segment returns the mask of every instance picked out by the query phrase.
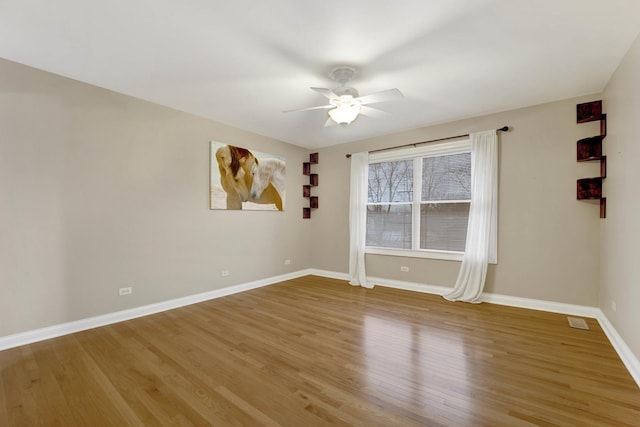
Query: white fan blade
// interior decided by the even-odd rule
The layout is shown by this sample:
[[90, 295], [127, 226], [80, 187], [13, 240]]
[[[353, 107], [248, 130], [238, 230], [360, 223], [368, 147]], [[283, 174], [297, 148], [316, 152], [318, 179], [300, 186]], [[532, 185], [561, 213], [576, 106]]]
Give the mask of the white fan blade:
[[337, 95], [331, 90], [327, 88], [323, 88], [311, 87], [310, 89], [322, 95], [331, 100], [335, 99], [339, 99], [338, 95]]
[[327, 109], [335, 107], [332, 105], [324, 105], [322, 106], [311, 107], [299, 109], [286, 110], [282, 113], [296, 112], [321, 109]]
[[361, 106], [360, 113], [361, 114], [369, 117], [376, 118], [381, 118], [389, 115], [388, 114], [388, 113], [384, 111], [374, 108], [366, 106]]
[[363, 104], [370, 104], [374, 103], [390, 101], [403, 98], [405, 96], [396, 88], [386, 90], [363, 96], [356, 98], [358, 100]]

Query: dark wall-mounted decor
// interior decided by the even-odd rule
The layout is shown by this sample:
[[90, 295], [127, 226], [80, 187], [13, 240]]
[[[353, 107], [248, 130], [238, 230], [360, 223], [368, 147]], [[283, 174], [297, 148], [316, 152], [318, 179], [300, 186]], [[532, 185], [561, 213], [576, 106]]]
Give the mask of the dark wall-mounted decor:
[[602, 155], [600, 159], [600, 177], [605, 178], [607, 177], [607, 156]]
[[582, 139], [577, 141], [577, 161], [581, 162], [583, 161], [600, 160], [602, 156], [602, 148], [603, 136], [599, 135], [600, 136], [596, 136]]
[[319, 205], [319, 200], [318, 196], [312, 196], [311, 193], [312, 188], [318, 186], [319, 179], [317, 173], [312, 173], [312, 165], [318, 164], [319, 160], [318, 153], [311, 153], [309, 156], [309, 162], [303, 162], [303, 175], [309, 176], [309, 185], [303, 185], [303, 198], [309, 198], [309, 207], [303, 207], [303, 219], [307, 219], [311, 218], [311, 209], [317, 209]]
[[577, 104], [577, 123], [582, 123], [599, 120], [601, 119], [602, 111], [602, 100], [597, 100], [599, 101], [595, 101], [579, 104]]
[[600, 200], [600, 218], [606, 218], [606, 199], [602, 193], [602, 183], [607, 173], [606, 168], [607, 166], [606, 157], [603, 153], [603, 141], [606, 136], [607, 130], [606, 122], [608, 117], [602, 113], [602, 101], [599, 100], [580, 104], [577, 104], [577, 123], [583, 123], [600, 120], [600, 135], [582, 139], [577, 141], [577, 150], [576, 159], [578, 162], [595, 161], [600, 161], [600, 177], [577, 179], [577, 200]]
[[602, 199], [602, 178], [597, 177], [595, 178], [586, 178], [577, 180], [577, 199], [579, 200]]

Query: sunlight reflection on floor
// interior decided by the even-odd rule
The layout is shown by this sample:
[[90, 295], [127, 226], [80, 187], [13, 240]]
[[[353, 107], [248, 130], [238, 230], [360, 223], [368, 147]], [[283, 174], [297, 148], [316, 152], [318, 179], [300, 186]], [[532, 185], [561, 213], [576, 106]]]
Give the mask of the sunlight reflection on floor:
[[[460, 381], [468, 376], [467, 360], [464, 353], [464, 345], [458, 334], [427, 326], [421, 326], [399, 320], [366, 315], [364, 319], [364, 331], [363, 342], [366, 356], [362, 364], [364, 370], [362, 379], [369, 393], [376, 395], [383, 395], [384, 399], [393, 400], [400, 406], [421, 408], [428, 413], [431, 407], [434, 411], [447, 407], [455, 407], [463, 413], [470, 413], [466, 400], [460, 398], [470, 393], [466, 385], [452, 389], [450, 378], [457, 377], [456, 384], [465, 383]], [[446, 356], [447, 371], [442, 370], [442, 360]], [[459, 357], [450, 357], [457, 353]]]

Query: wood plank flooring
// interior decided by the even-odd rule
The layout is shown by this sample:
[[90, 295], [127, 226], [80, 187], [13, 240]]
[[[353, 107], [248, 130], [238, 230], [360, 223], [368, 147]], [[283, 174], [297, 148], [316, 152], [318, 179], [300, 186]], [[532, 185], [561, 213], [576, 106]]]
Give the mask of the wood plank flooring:
[[640, 426], [640, 392], [596, 321], [588, 318], [589, 331], [570, 328], [564, 315], [485, 304], [450, 303], [436, 296], [378, 287], [372, 290], [351, 287], [343, 281], [310, 276], [150, 316], [95, 329], [0, 352], [0, 426], [372, 426]]

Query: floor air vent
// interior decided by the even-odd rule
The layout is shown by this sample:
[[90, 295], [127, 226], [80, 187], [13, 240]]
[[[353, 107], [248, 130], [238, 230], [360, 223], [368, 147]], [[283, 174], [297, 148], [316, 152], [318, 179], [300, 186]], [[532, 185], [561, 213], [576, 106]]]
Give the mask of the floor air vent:
[[581, 318], [569, 317], [567, 317], [570, 326], [573, 328], [581, 329], [585, 330], [589, 330], [589, 328], [585, 320]]

